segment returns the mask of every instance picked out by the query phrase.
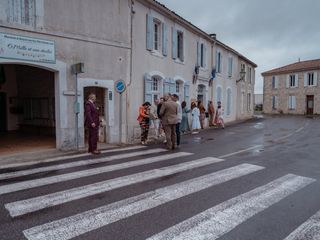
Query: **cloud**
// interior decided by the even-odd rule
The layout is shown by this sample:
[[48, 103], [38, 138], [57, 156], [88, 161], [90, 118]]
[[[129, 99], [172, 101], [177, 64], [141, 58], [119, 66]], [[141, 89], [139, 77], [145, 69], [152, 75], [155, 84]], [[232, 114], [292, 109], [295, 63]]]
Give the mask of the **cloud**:
[[199, 0], [195, 1], [175, 0], [158, 0], [163, 4], [207, 33], [216, 33], [218, 39], [241, 53], [257, 64], [256, 75], [256, 85], [255, 89], [257, 93], [263, 93], [261, 72], [292, 63], [298, 61], [299, 57], [302, 60], [316, 59], [320, 58], [319, 46], [320, 40], [320, 33], [318, 25], [320, 21], [320, 1], [316, 0], [270, 0], [266, 1], [262, 0]]

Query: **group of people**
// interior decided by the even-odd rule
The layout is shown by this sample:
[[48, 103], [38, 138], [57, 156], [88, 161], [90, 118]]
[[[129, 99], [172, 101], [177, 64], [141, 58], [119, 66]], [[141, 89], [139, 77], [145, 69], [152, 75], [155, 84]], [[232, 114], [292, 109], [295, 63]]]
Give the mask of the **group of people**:
[[209, 119], [209, 126], [220, 126], [224, 129], [223, 111], [220, 100], [217, 104], [218, 104], [216, 112], [212, 101], [209, 101], [207, 113], [206, 109], [201, 101], [191, 103], [191, 108], [189, 110], [185, 101], [181, 103], [179, 101], [179, 96], [175, 94], [166, 94], [159, 100], [155, 99], [153, 104], [145, 101], [139, 109], [138, 121], [141, 128], [141, 144], [146, 144], [148, 136], [150, 125], [153, 125], [156, 137], [163, 135], [163, 131], [166, 137], [165, 141], [167, 149], [174, 149], [180, 146], [181, 133], [185, 133], [190, 132], [190, 129], [188, 121], [189, 117], [189, 113], [191, 113], [191, 132], [194, 134], [199, 133], [199, 129], [204, 129], [206, 116], [208, 115]]

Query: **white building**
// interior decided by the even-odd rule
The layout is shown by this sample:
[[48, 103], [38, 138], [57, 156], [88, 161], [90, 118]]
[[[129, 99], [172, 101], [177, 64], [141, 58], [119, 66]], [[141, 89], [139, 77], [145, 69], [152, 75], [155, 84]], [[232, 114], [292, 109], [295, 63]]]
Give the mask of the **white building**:
[[[216, 39], [215, 35], [209, 35], [154, 0], [108, 1], [101, 0], [74, 2], [70, 1], [24, 0], [0, 1], [0, 84], [1, 110], [0, 131], [25, 130], [34, 134], [46, 132], [55, 136], [57, 149], [68, 149], [76, 147], [76, 113], [78, 109], [79, 145], [84, 147], [85, 137], [83, 104], [89, 92], [96, 92], [101, 112], [107, 123], [103, 140], [107, 143], [133, 143], [140, 132], [137, 120], [138, 108], [145, 100], [152, 101], [167, 92], [176, 93], [189, 103], [193, 100], [200, 99], [207, 105], [208, 100], [222, 101], [227, 122], [251, 117], [253, 113], [252, 101], [254, 84], [255, 64], [228, 46]], [[78, 74], [78, 107], [75, 107], [75, 76], [71, 70], [73, 65], [80, 62], [85, 64], [85, 72]], [[114, 84], [119, 78], [126, 82], [126, 91], [121, 95], [115, 91]], [[239, 77], [241, 68], [247, 73], [244, 78]]]

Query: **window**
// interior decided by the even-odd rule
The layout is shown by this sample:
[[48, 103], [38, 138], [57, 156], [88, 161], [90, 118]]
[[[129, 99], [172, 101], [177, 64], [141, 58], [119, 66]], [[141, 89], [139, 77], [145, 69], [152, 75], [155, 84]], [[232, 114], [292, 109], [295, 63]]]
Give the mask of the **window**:
[[308, 73], [308, 79], [307, 77], [308, 81], [308, 85], [310, 86], [313, 86], [314, 84], [314, 73]]
[[180, 84], [177, 80], [176, 83], [176, 93], [180, 93]]
[[293, 110], [296, 109], [296, 97], [294, 96], [289, 96], [288, 103], [288, 108], [289, 110]]
[[154, 18], [151, 14], [147, 14], [147, 44], [146, 49], [157, 55], [162, 52], [162, 56], [167, 56], [167, 47], [168, 43], [167, 32], [167, 25], [159, 20], [160, 19]]
[[272, 89], [277, 89], [278, 87], [278, 78], [276, 76], [272, 76]]
[[155, 77], [153, 77], [152, 80], [152, 91], [158, 91], [159, 87], [159, 79]]
[[182, 61], [183, 61], [183, 32], [179, 31], [177, 33], [177, 58]]
[[34, 26], [35, 24], [35, 0], [10, 0], [9, 3], [9, 14], [7, 18], [8, 22], [16, 23], [25, 25]]
[[248, 93], [247, 96], [247, 110], [248, 112], [251, 111], [251, 93]]
[[296, 83], [295, 75], [290, 75], [289, 80], [290, 78], [289, 82], [289, 86], [291, 87], [295, 87]]
[[275, 110], [278, 108], [278, 96], [272, 96], [272, 109]]
[[161, 22], [156, 19], [154, 19], [153, 27], [154, 36], [153, 41], [154, 39], [154, 50], [155, 50], [159, 51], [160, 49], [160, 41], [161, 37], [160, 39], [161, 33]]
[[218, 51], [216, 57], [216, 71], [219, 73], [221, 73], [222, 69], [222, 64], [221, 60], [222, 62], [222, 57], [221, 52]]
[[[240, 63], [242, 64], [240, 65], [241, 71], [242, 73], [246, 73], [246, 67], [244, 63]], [[246, 77], [244, 75], [243, 80], [246, 81]]]
[[248, 81], [251, 85], [252, 81], [252, 68], [248, 66], [248, 73], [247, 78], [248, 76]]
[[207, 59], [206, 54], [206, 45], [203, 43], [197, 42], [197, 66], [199, 66], [203, 68], [206, 68], [206, 63]]
[[218, 101], [221, 101], [222, 103], [222, 89], [219, 85], [216, 89], [216, 105]]
[[233, 58], [231, 57], [229, 57], [228, 62], [228, 77], [232, 77], [232, 72], [233, 62]]

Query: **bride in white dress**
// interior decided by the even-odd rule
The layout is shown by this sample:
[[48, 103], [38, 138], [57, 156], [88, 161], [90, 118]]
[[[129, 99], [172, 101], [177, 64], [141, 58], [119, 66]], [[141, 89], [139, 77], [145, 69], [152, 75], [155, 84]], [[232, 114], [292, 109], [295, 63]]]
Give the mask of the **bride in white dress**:
[[191, 110], [192, 120], [192, 134], [200, 133], [199, 132], [200, 127], [201, 129], [200, 120], [200, 112], [195, 102], [192, 102], [191, 106], [192, 112]]

